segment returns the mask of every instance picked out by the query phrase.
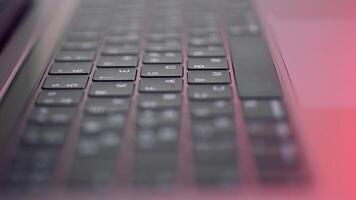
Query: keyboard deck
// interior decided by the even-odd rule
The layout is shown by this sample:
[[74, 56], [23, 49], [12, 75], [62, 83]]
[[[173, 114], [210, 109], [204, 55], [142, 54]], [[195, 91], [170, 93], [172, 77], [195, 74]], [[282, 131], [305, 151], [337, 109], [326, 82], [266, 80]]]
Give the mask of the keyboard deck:
[[21, 133], [15, 154], [3, 181], [7, 188], [45, 188], [52, 185], [62, 185], [66, 187], [106, 187], [118, 185], [169, 187], [175, 185], [214, 185], [225, 186], [238, 185], [251, 180], [264, 184], [298, 182], [303, 178], [300, 152], [273, 63], [251, 2], [244, 0], [228, 0], [222, 1], [204, 0], [82, 0], [75, 15], [44, 74], [35, 97], [29, 104], [31, 111], [25, 118], [26, 126], [20, 129]]

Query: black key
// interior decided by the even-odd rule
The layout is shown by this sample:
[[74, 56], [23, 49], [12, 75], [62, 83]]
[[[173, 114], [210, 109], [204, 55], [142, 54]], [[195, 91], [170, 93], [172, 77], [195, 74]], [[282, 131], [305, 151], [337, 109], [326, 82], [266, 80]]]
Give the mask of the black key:
[[182, 63], [183, 59], [182, 54], [180, 53], [171, 52], [163, 53], [151, 52], [153, 53], [146, 53], [144, 56], [144, 60], [142, 61], [146, 64], [178, 64]]
[[151, 93], [158, 92], [180, 92], [182, 89], [183, 80], [179, 78], [157, 78], [153, 79], [147, 78], [142, 78], [140, 81], [139, 87], [139, 91], [142, 92], [153, 92]]
[[101, 56], [98, 61], [97, 64], [98, 67], [137, 67], [138, 63], [138, 57], [136, 56], [131, 56], [128, 55], [124, 56]]
[[118, 112], [124, 112], [128, 111], [130, 103], [129, 99], [123, 98], [89, 98], [87, 102], [86, 103], [85, 109], [88, 114], [108, 114]]
[[190, 47], [188, 51], [188, 56], [191, 57], [224, 57], [225, 55], [225, 51], [224, 47], [218, 46], [211, 46], [207, 47]]
[[86, 115], [83, 119], [82, 123], [81, 130], [83, 134], [90, 135], [94, 136], [99, 134], [99, 135], [105, 132], [108, 133], [114, 133], [119, 136], [123, 133], [123, 131], [125, 124], [126, 117], [125, 114], [121, 113], [109, 113], [111, 114], [103, 115]]
[[140, 35], [127, 35], [125, 36], [110, 36], [105, 39], [106, 43], [107, 44], [111, 45], [126, 44], [130, 43], [137, 44], [140, 42]]
[[30, 118], [31, 121], [34, 122], [44, 124], [65, 124], [70, 123], [73, 117], [75, 112], [75, 108], [71, 108], [65, 107], [61, 108], [57, 107], [36, 107], [32, 112]]
[[237, 85], [239, 94], [241, 98], [264, 98], [281, 97], [281, 91], [279, 83], [277, 78], [272, 59], [267, 46], [262, 36], [237, 36], [231, 38], [232, 56], [234, 65], [235, 73], [235, 78], [238, 83]]
[[189, 71], [188, 76], [188, 83], [195, 84], [226, 84], [230, 83], [230, 81], [229, 72], [225, 70], [216, 70], [212, 71], [200, 70], [196, 70], [194, 71]]
[[180, 119], [180, 115], [179, 111], [175, 108], [165, 108], [167, 109], [157, 110], [140, 110], [137, 117], [137, 125], [142, 128], [147, 130], [153, 128], [158, 128], [158, 127], [171, 125], [178, 126], [179, 124]]
[[148, 43], [146, 47], [147, 52], [148, 51], [157, 52], [169, 52], [180, 51], [182, 50], [181, 43], [178, 41], [165, 41], [167, 42], [155, 43]]
[[143, 65], [142, 68], [141, 73], [141, 77], [182, 77], [183, 73], [183, 69], [181, 65]]
[[209, 100], [226, 99], [230, 99], [231, 97], [231, 87], [228, 85], [190, 85], [189, 88], [189, 98], [193, 100]]
[[134, 83], [120, 82], [110, 82], [104, 83], [94, 82], [91, 86], [89, 95], [91, 96], [104, 97], [120, 97], [131, 96], [133, 92], [134, 87]]
[[188, 61], [188, 69], [202, 70], [205, 69], [228, 69], [228, 66], [226, 58], [189, 58]]
[[216, 184], [221, 185], [227, 185], [236, 184], [236, 182], [238, 178], [236, 172], [237, 171], [236, 167], [232, 166], [203, 166], [196, 169], [195, 168], [196, 180], [199, 184], [206, 185]]
[[105, 46], [100, 54], [108, 56], [123, 55], [137, 55], [139, 51], [139, 49], [137, 45], [121, 45], [117, 46]]
[[87, 31], [85, 32], [74, 32], [68, 33], [67, 39], [70, 41], [94, 41], [100, 38], [100, 32], [91, 31]]
[[210, 35], [212, 36], [204, 37], [193, 37], [189, 39], [189, 45], [192, 46], [200, 46], [198, 47], [205, 46], [221, 46], [223, 45], [223, 41], [221, 37], [218, 35]]
[[119, 148], [121, 144], [121, 135], [113, 131], [105, 131], [101, 130], [100, 134], [98, 133], [94, 135], [87, 136], [85, 135], [81, 135], [78, 141], [76, 155], [77, 159], [84, 159], [82, 158], [88, 159], [92, 158], [101, 159], [115, 159], [119, 150]]
[[168, 93], [164, 94], [140, 94], [138, 104], [142, 109], [157, 109], [175, 107], [179, 107], [181, 104], [181, 95], [174, 93]]
[[69, 91], [52, 90], [44, 90], [42, 91], [41, 91], [36, 101], [37, 106], [38, 105], [57, 106], [70, 106], [79, 104], [81, 97], [83, 93], [82, 91], [73, 90]]
[[248, 119], [282, 119], [286, 117], [286, 115], [282, 104], [280, 100], [244, 100], [242, 103], [244, 116]]
[[69, 174], [68, 181], [71, 186], [80, 186], [80, 187], [84, 186], [96, 188], [97, 187], [102, 187], [111, 183], [115, 174], [116, 160], [107, 160], [101, 161], [103, 160], [92, 159], [94, 160], [75, 160], [73, 163]]
[[49, 75], [46, 79], [46, 80], [43, 86], [44, 89], [82, 89], [86, 87], [88, 76], [84, 75]]
[[92, 61], [95, 59], [96, 53], [95, 51], [63, 51], [59, 52], [55, 60], [59, 62], [68, 62], [73, 61], [71, 62], [88, 61]]
[[163, 42], [169, 40], [179, 40], [181, 38], [181, 34], [179, 33], [152, 33], [148, 34], [148, 40], [154, 42]]
[[58, 146], [63, 144], [65, 139], [66, 134], [68, 133], [68, 129], [63, 127], [54, 127], [56, 126], [51, 127], [47, 126], [48, 127], [42, 127], [31, 125], [31, 126], [27, 127], [22, 137], [21, 141], [23, 145], [38, 146]]
[[[220, 148], [219, 145], [222, 145], [223, 148], [225, 144], [226, 145], [230, 145], [234, 146], [235, 130], [235, 125], [233, 117], [232, 118], [231, 115], [221, 116], [215, 117], [211, 119], [193, 119], [192, 124], [192, 136], [195, 142], [200, 142], [202, 149], [204, 146], [204, 142], [208, 142], [212, 145], [209, 148]], [[216, 147], [212, 146], [217, 145]], [[230, 149], [230, 146], [227, 147]], [[205, 144], [208, 145], [210, 144]]]
[[105, 68], [107, 69], [101, 68], [100, 70], [100, 68], [96, 70], [93, 79], [95, 81], [134, 81], [136, 77], [136, 69], [122, 68]]
[[215, 117], [213, 116], [224, 115], [232, 115], [234, 111], [233, 112], [233, 107], [231, 101], [221, 100], [217, 100], [215, 101], [195, 101], [190, 103], [191, 112], [194, 117], [204, 118]]
[[249, 121], [246, 125], [247, 132], [251, 140], [257, 140], [262, 139], [266, 141], [269, 141], [275, 144], [277, 143], [281, 143], [283, 141], [287, 141], [291, 140], [291, 131], [287, 121], [274, 121], [256, 120], [252, 120], [254, 121]]
[[98, 47], [98, 42], [92, 41], [67, 41], [62, 44], [62, 49], [65, 50], [96, 50]]
[[135, 135], [135, 148], [137, 153], [141, 153], [141, 152], [145, 154], [154, 153], [159, 154], [163, 152], [166, 154], [167, 153], [173, 153], [177, 152], [177, 147], [179, 136], [179, 128], [176, 126], [163, 126], [155, 130], [146, 129], [138, 130]]
[[50, 72], [50, 74], [90, 74], [93, 64], [90, 62], [55, 62], [52, 66]]

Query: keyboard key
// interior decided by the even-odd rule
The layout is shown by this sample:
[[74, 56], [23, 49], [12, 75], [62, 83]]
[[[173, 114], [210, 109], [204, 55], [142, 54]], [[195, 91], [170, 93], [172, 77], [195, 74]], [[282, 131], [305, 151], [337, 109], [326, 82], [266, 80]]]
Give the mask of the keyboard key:
[[125, 44], [129, 44], [127, 43], [134, 44], [138, 44], [140, 41], [140, 35], [127, 35], [123, 36], [110, 36], [105, 39], [106, 44], [112, 45]]
[[191, 57], [225, 57], [225, 51], [224, 47], [216, 46], [210, 46], [208, 47], [190, 47], [188, 51], [188, 56]]
[[67, 41], [62, 44], [62, 49], [65, 50], [96, 50], [98, 47], [98, 43], [95, 41]]
[[196, 169], [195, 168], [196, 180], [199, 184], [206, 185], [216, 184], [221, 185], [228, 185], [235, 184], [238, 178], [236, 173], [237, 169], [233, 166], [203, 166]]
[[125, 128], [126, 115], [122, 113], [109, 113], [111, 114], [103, 115], [88, 115], [84, 116], [82, 123], [81, 130], [83, 134], [90, 135], [99, 135], [105, 132], [110, 133], [114, 133], [117, 135], [121, 135], [123, 132], [124, 126]]
[[[195, 142], [199, 142], [203, 144], [202, 142], [208, 142], [213, 145], [213, 143], [219, 146], [219, 142], [223, 142], [232, 143], [234, 142], [235, 134], [235, 124], [232, 116], [230, 115], [222, 115], [209, 119], [193, 119], [191, 126], [192, 126], [192, 136]], [[213, 148], [213, 146], [210, 147]]]
[[180, 119], [180, 111], [175, 108], [164, 108], [166, 109], [158, 110], [140, 110], [137, 117], [137, 125], [140, 127], [144, 129], [157, 128], [162, 126], [173, 125], [178, 126]]
[[272, 60], [267, 46], [261, 36], [240, 36], [231, 38], [232, 46], [232, 56], [234, 64], [235, 77], [237, 84], [239, 94], [241, 98], [273, 98], [281, 96], [281, 91], [277, 76], [275, 70], [274, 65]]
[[100, 36], [100, 32], [90, 31], [87, 31], [83, 32], [72, 32], [68, 33], [67, 38], [70, 41], [93, 41], [98, 40]]
[[234, 111], [233, 112], [233, 107], [231, 101], [221, 100], [217, 100], [215, 101], [195, 101], [190, 103], [190, 107], [191, 113], [194, 117], [201, 118], [209, 118], [220, 115], [232, 115]]
[[242, 103], [243, 108], [243, 112], [246, 118], [249, 119], [281, 119], [285, 118], [285, 112], [282, 104], [280, 100], [244, 100]]
[[128, 56], [101, 56], [98, 61], [97, 64], [98, 67], [137, 67], [138, 63], [138, 57], [136, 56], [132, 56], [126, 55]]
[[149, 154], [150, 153], [159, 154], [163, 152], [166, 154], [167, 153], [173, 153], [177, 152], [177, 147], [179, 135], [179, 128], [176, 126], [164, 126], [166, 127], [161, 127], [155, 130], [146, 129], [138, 130], [135, 135], [135, 152], [139, 153], [141, 152]]
[[226, 99], [230, 99], [231, 97], [231, 87], [228, 85], [190, 85], [189, 88], [189, 98], [193, 100], [209, 100]]
[[125, 55], [137, 55], [139, 51], [139, 49], [137, 45], [119, 45], [115, 46], [105, 46], [102, 51], [101, 54], [107, 56]]
[[46, 80], [43, 86], [44, 89], [82, 89], [86, 87], [88, 76], [84, 75], [49, 75], [46, 79]]
[[226, 58], [189, 58], [188, 61], [188, 69], [196, 70], [211, 69], [228, 69], [228, 66]]
[[196, 70], [194, 71], [189, 71], [188, 76], [188, 83], [193, 84], [226, 84], [230, 83], [230, 81], [229, 72], [225, 70], [211, 71]]
[[147, 78], [142, 78], [140, 81], [139, 87], [139, 91], [142, 92], [154, 93], [155, 92], [166, 92], [164, 93], [171, 92], [180, 92], [182, 89], [183, 80], [179, 78], [157, 78], [153, 79]]
[[139, 97], [138, 104], [140, 108], [145, 109], [158, 109], [174, 107], [179, 107], [181, 104], [181, 95], [174, 93], [168, 93], [164, 94], [140, 94]]
[[76, 157], [78, 159], [95, 159], [93, 158], [100, 159], [115, 159], [119, 150], [119, 148], [121, 144], [121, 135], [113, 131], [103, 131], [99, 134], [95, 134], [95, 136], [91, 135], [90, 136], [82, 135], [79, 137], [77, 146]]
[[130, 100], [125, 98], [89, 98], [87, 102], [86, 103], [85, 109], [88, 114], [96, 114], [94, 115], [103, 114], [107, 114], [119, 112], [124, 112], [128, 111], [130, 104]]
[[61, 107], [63, 108], [55, 107], [36, 107], [32, 112], [30, 117], [30, 121], [41, 124], [66, 124], [70, 123], [73, 117], [75, 112], [75, 108]]
[[181, 65], [143, 65], [142, 68], [141, 73], [141, 77], [182, 77], [183, 73], [183, 69]]
[[45, 146], [49, 147], [54, 146], [59, 146], [63, 144], [65, 139], [65, 137], [68, 132], [67, 128], [61, 127], [54, 127], [56, 126], [51, 127], [47, 126], [48, 127], [41, 127], [32, 125], [32, 126], [27, 127], [22, 137], [21, 141], [23, 145], [32, 146]]
[[104, 97], [124, 97], [131, 96], [133, 92], [134, 87], [134, 83], [118, 82], [94, 82], [91, 87], [89, 95], [91, 96]]
[[166, 53], [161, 53], [153, 52], [151, 53], [146, 53], [144, 56], [144, 60], [142, 61], [146, 64], [179, 64], [183, 62], [183, 58], [181, 53], [170, 52]]
[[180, 51], [182, 50], [181, 43], [177, 41], [164, 41], [166, 42], [156, 43], [149, 43], [147, 44], [146, 49], [147, 51], [158, 52], [169, 52]]
[[193, 37], [189, 39], [189, 45], [192, 46], [202, 47], [203, 46], [222, 46], [223, 44], [222, 38], [218, 35], [211, 35], [207, 37]]
[[136, 69], [122, 68], [105, 68], [107, 69], [101, 68], [100, 70], [100, 68], [96, 70], [93, 79], [95, 81], [134, 81], [136, 77]]
[[93, 64], [89, 62], [55, 62], [52, 66], [50, 72], [50, 74], [54, 74], [58, 75], [65, 74], [90, 74]]
[[42, 91], [41, 91], [36, 101], [37, 106], [38, 105], [57, 106], [71, 106], [79, 104], [81, 97], [83, 93], [82, 91], [73, 90], [69, 91], [52, 90], [44, 90]]
[[60, 51], [55, 60], [59, 62], [73, 62], [88, 61], [92, 61], [95, 59], [96, 53], [95, 51]]

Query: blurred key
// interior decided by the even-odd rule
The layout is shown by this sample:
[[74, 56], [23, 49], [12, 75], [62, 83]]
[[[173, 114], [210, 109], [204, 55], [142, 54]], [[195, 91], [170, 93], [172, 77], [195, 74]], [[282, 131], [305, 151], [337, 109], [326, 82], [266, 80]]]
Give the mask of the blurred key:
[[46, 80], [43, 86], [44, 89], [82, 89], [86, 87], [88, 76], [84, 75], [49, 75], [46, 79]]
[[144, 56], [144, 58], [143, 63], [148, 64], [179, 64], [183, 62], [183, 58], [181, 53], [170, 52], [166, 53], [161, 53], [153, 52], [151, 53], [146, 53]]
[[91, 86], [89, 95], [91, 96], [104, 97], [127, 97], [132, 95], [134, 87], [134, 83], [118, 82], [94, 82]]
[[96, 114], [94, 115], [101, 114], [108, 114], [118, 112], [125, 112], [129, 110], [130, 100], [125, 98], [89, 98], [86, 103], [85, 109], [88, 114]]
[[226, 58], [189, 58], [188, 61], [188, 69], [200, 70], [207, 69], [228, 69], [228, 66]]
[[208, 47], [190, 47], [188, 51], [188, 56], [191, 57], [222, 57], [226, 56], [224, 47], [216, 46], [210, 46]]
[[174, 93], [166, 93], [164, 94], [140, 94], [139, 97], [138, 106], [139, 104], [140, 108], [147, 109], [156, 109], [174, 107], [179, 107], [181, 104], [181, 95]]
[[107, 56], [125, 55], [137, 55], [139, 51], [139, 49], [137, 45], [118, 45], [114, 46], [112, 45], [110, 46], [104, 46], [103, 50], [102, 50], [101, 54]]
[[188, 74], [188, 83], [193, 84], [226, 84], [230, 83], [230, 81], [229, 72], [225, 70], [215, 70], [211, 71], [196, 70], [194, 71], [189, 71]]
[[58, 106], [70, 106], [79, 104], [81, 97], [83, 93], [82, 91], [73, 90], [69, 91], [57, 90], [45, 90], [41, 91], [36, 101], [36, 104], [39, 105]]
[[281, 119], [285, 118], [285, 112], [281, 101], [279, 100], [244, 100], [242, 104], [243, 106], [243, 112], [246, 118], [251, 119]]
[[55, 62], [52, 66], [50, 72], [50, 74], [90, 74], [93, 64], [90, 62]]
[[188, 89], [189, 93], [189, 98], [192, 100], [209, 100], [226, 99], [230, 99], [231, 97], [231, 87], [228, 85], [190, 85]]
[[92, 61], [94, 60], [96, 55], [95, 51], [60, 51], [55, 60], [59, 62], [68, 62], [73, 61], [71, 62], [88, 61]]
[[61, 107], [38, 107], [34, 108], [29, 119], [33, 122], [41, 124], [67, 124], [71, 122], [75, 113], [75, 108]]
[[180, 92], [182, 89], [183, 80], [179, 78], [157, 78], [153, 79], [147, 78], [143, 78], [140, 80], [139, 91], [142, 92], [152, 93], [159, 92], [166, 92], [164, 93], [171, 92]]
[[183, 69], [181, 65], [143, 65], [142, 68], [141, 73], [141, 77], [182, 77], [183, 73]]
[[95, 81], [134, 81], [136, 77], [136, 69], [122, 68], [110, 68], [106, 69], [102, 68], [100, 70], [100, 68], [96, 70], [93, 79]]
[[137, 67], [138, 63], [138, 57], [136, 56], [127, 55], [125, 56], [101, 56], [97, 62], [97, 66], [100, 67]]

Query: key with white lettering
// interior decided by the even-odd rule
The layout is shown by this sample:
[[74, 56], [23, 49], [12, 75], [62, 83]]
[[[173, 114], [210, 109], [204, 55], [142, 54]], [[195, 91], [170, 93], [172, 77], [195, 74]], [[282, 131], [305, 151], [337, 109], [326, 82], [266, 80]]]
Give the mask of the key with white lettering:
[[180, 92], [182, 89], [183, 80], [179, 78], [157, 78], [153, 79], [147, 78], [143, 78], [140, 80], [139, 91], [142, 92], [152, 93], [159, 92]]
[[124, 68], [100, 68], [96, 70], [93, 79], [95, 81], [134, 81], [136, 76], [136, 69]]
[[82, 89], [86, 87], [88, 76], [84, 75], [49, 75], [46, 80], [43, 86], [44, 89]]
[[183, 73], [183, 69], [181, 65], [143, 65], [142, 68], [141, 73], [141, 77], [182, 77]]
[[188, 76], [188, 83], [193, 84], [226, 84], [230, 83], [230, 81], [229, 72], [226, 70], [213, 70], [215, 71], [208, 70], [210, 71], [204, 70], [196, 70], [194, 71], [189, 71]]

